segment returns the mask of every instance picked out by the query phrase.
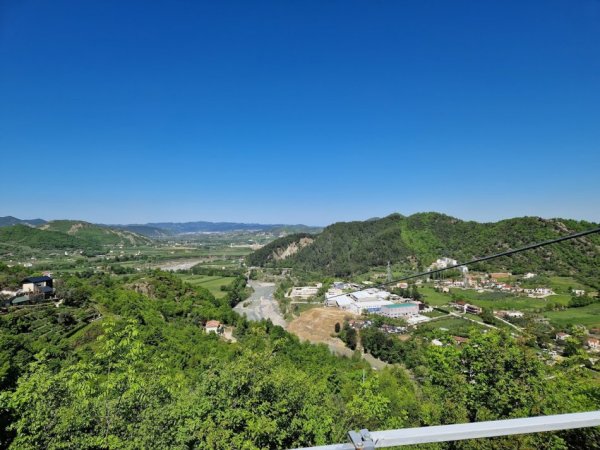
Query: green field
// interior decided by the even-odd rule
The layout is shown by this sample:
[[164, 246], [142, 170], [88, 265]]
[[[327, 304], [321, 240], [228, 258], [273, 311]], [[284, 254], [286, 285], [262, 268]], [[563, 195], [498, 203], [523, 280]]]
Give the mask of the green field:
[[431, 287], [420, 287], [418, 290], [424, 297], [425, 302], [432, 306], [439, 306], [448, 304], [452, 300], [449, 295], [437, 292]]
[[200, 286], [207, 289], [217, 298], [223, 298], [228, 292], [220, 290], [222, 285], [228, 286], [235, 278], [233, 277], [212, 276], [202, 275], [182, 274], [174, 273], [184, 281], [194, 286]]
[[570, 277], [557, 277], [550, 277], [550, 287], [558, 294], [565, 294], [570, 297], [571, 293], [568, 288], [576, 289], [580, 289], [584, 290], [590, 294], [591, 288], [585, 285]]
[[[562, 305], [567, 305], [571, 297], [568, 295], [558, 295], [550, 296], [544, 299], [521, 296], [516, 296], [499, 292], [487, 292], [479, 293], [473, 290], [452, 289], [451, 292], [468, 302], [481, 307], [497, 310], [511, 310], [532, 311], [545, 308], [548, 303], [556, 303]], [[451, 297], [447, 294], [438, 294], [446, 297], [446, 302], [450, 301]]]
[[436, 320], [418, 325], [418, 331], [429, 330], [436, 330], [442, 328], [447, 329], [449, 333], [454, 334], [464, 335], [464, 336], [468, 335], [470, 329], [475, 328], [482, 328], [477, 325], [473, 323], [466, 320], [454, 317], [448, 317], [450, 318]]
[[590, 328], [595, 327], [600, 327], [600, 302], [583, 307], [575, 308], [571, 308], [561, 311], [555, 311], [547, 312], [543, 315], [548, 318], [555, 325], [562, 328], [569, 324], [580, 324]]

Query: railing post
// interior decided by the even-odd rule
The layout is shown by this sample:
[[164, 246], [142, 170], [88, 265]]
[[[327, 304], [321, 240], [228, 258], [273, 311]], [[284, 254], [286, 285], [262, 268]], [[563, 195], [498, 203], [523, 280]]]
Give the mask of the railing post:
[[368, 430], [366, 429], [361, 429], [360, 432], [350, 431], [348, 432], [348, 436], [354, 446], [358, 450], [375, 450], [375, 445], [373, 440]]

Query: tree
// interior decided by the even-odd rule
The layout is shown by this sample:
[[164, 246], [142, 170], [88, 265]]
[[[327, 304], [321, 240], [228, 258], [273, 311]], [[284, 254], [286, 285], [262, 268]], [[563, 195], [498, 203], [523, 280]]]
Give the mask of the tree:
[[357, 345], [357, 333], [355, 329], [351, 328], [347, 331], [346, 336], [346, 343], [349, 348], [353, 350], [355, 350]]

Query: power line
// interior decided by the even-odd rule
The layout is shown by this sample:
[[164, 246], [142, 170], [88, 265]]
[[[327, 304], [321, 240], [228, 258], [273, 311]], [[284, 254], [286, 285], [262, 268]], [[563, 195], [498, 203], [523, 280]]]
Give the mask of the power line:
[[[600, 228], [596, 228], [549, 240], [532, 244], [526, 246], [479, 258], [438, 269], [414, 274], [402, 277], [395, 280], [385, 282], [378, 285], [376, 287], [380, 288], [403, 281], [409, 280], [443, 272], [444, 271], [458, 268], [463, 266], [467, 266], [505, 256], [507, 256], [534, 249], [561, 242], [582, 237], [596, 233], [600, 233]], [[362, 288], [347, 293], [339, 294], [329, 297], [328, 299], [334, 298], [363, 291], [370, 288]]]

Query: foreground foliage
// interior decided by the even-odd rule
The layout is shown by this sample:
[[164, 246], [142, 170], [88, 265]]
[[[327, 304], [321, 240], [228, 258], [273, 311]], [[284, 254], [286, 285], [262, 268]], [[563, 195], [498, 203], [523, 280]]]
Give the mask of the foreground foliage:
[[[347, 429], [382, 429], [587, 410], [600, 408], [599, 383], [576, 365], [564, 372], [545, 366], [520, 343], [504, 333], [473, 334], [467, 346], [430, 347], [425, 340], [389, 341], [373, 333], [362, 333], [363, 345], [381, 358], [402, 364], [375, 374], [361, 358], [334, 358], [327, 347], [306, 344], [269, 322], [249, 323], [231, 310], [232, 298], [215, 299], [207, 290], [187, 285], [171, 273], [158, 272], [122, 278], [99, 275], [65, 277], [59, 287], [69, 301], [67, 306], [14, 311], [0, 317], [0, 447], [17, 449], [58, 448], [107, 449], [180, 448], [249, 449], [270, 448], [277, 449], [344, 441]], [[594, 448], [598, 440], [597, 430], [580, 430], [569, 432], [433, 445], [426, 448]], [[235, 344], [205, 333], [201, 326], [212, 318], [234, 327]], [[73, 320], [58, 317], [68, 312]]]

